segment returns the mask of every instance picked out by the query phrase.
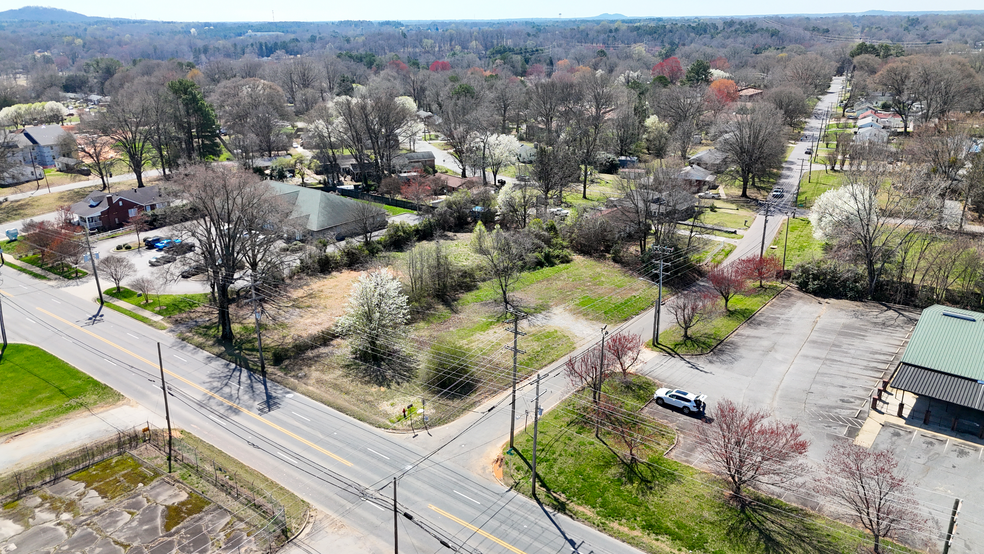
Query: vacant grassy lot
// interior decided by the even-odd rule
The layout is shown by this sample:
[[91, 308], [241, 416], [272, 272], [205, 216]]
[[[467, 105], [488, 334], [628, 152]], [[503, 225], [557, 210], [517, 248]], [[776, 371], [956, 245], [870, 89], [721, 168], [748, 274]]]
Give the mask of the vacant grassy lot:
[[701, 217], [699, 223], [724, 227], [734, 229], [747, 229], [749, 224], [754, 220], [756, 214], [745, 206], [722, 200], [711, 200]]
[[367, 201], [359, 199], [355, 199], [355, 200], [375, 206], [380, 208], [384, 210], [391, 216], [393, 216], [410, 213], [417, 213], [413, 210], [407, 209], [380, 203], [372, 202]]
[[0, 381], [3, 385], [3, 391], [0, 395], [0, 436], [45, 423], [76, 411], [119, 401], [122, 397], [117, 392], [86, 375], [60, 359], [35, 346], [20, 344], [9, 344], [0, 363]]
[[800, 190], [797, 203], [803, 207], [808, 208], [812, 207], [817, 198], [826, 191], [839, 187], [845, 182], [846, 174], [842, 172], [829, 172], [824, 170], [818, 171], [814, 170], [811, 178], [808, 173], [804, 173], [800, 184]]
[[[647, 426], [645, 446], [637, 452], [638, 461], [631, 465], [617, 435], [603, 429], [600, 440], [594, 437], [594, 428], [581, 418], [590, 397], [581, 393], [566, 400], [539, 421], [537, 455], [538, 497], [546, 506], [587, 523], [646, 552], [664, 554], [688, 552], [723, 554], [809, 553], [855, 554], [865, 539], [860, 531], [766, 496], [756, 495], [757, 504], [743, 512], [725, 502], [723, 483], [714, 476], [662, 456], [674, 437], [673, 430], [653, 421]], [[516, 435], [517, 454], [504, 453], [504, 480], [522, 493], [529, 496], [531, 472], [528, 464], [532, 450], [532, 428]], [[606, 385], [608, 394], [625, 398], [627, 407], [641, 405], [650, 399], [656, 384], [637, 377], [630, 385], [611, 380]]]
[[25, 219], [56, 211], [61, 207], [81, 200], [93, 191], [98, 190], [99, 186], [94, 186], [47, 194], [39, 194], [29, 198], [5, 202], [0, 205], [0, 222], [12, 221]]
[[[777, 247], [774, 253], [781, 258], [784, 245], [787, 249], [786, 256], [786, 269], [792, 268], [799, 263], [824, 256], [824, 248], [822, 243], [814, 238], [812, 226], [807, 218], [793, 218], [783, 223], [772, 244]], [[786, 241], [786, 227], [788, 221], [789, 225], [788, 245]]]
[[740, 325], [749, 319], [770, 300], [778, 294], [784, 287], [776, 285], [768, 285], [762, 289], [755, 288], [747, 295], [739, 295], [731, 299], [728, 312], [724, 310], [722, 301], [719, 297], [713, 307], [708, 308], [706, 317], [690, 330], [688, 339], [684, 340], [682, 330], [673, 320], [672, 314], [668, 319], [668, 328], [659, 334], [661, 345], [674, 351], [679, 354], [690, 355], [705, 354], [726, 338]]
[[116, 287], [111, 287], [104, 291], [105, 294], [158, 314], [164, 317], [168, 317], [190, 311], [208, 303], [208, 293], [173, 295], [169, 294], [151, 295], [149, 297], [139, 296], [137, 292], [122, 286], [118, 293]]

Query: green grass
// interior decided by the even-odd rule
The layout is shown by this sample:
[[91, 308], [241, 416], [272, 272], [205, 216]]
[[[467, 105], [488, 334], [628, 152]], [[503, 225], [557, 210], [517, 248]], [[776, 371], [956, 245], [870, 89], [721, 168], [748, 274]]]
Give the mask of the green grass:
[[174, 295], [168, 294], [150, 295], [150, 302], [145, 302], [149, 298], [138, 296], [137, 292], [122, 286], [119, 293], [114, 286], [103, 292], [105, 294], [160, 315], [164, 318], [189, 311], [208, 302], [208, 293]]
[[[747, 554], [824, 552], [830, 554], [854, 554], [863, 540], [863, 532], [775, 499], [753, 493], [758, 502], [743, 513], [725, 501], [722, 481], [716, 477], [661, 455], [672, 442], [675, 431], [656, 422], [648, 434], [650, 442], [637, 453], [639, 460], [635, 465], [626, 464], [624, 450], [614, 433], [602, 430], [603, 442], [594, 437], [594, 428], [579, 418], [590, 398], [579, 392], [540, 418], [537, 451], [538, 497], [546, 507], [580, 520], [645, 552], [664, 554], [691, 552], [709, 554]], [[531, 495], [529, 462], [532, 451], [532, 426], [516, 434], [516, 453], [504, 452], [504, 481], [522, 494]], [[627, 407], [637, 407], [650, 399], [656, 384], [636, 376], [629, 385], [614, 379], [605, 384], [607, 394], [625, 399]]]
[[763, 289], [753, 289], [750, 295], [738, 295], [729, 301], [729, 310], [725, 313], [720, 297], [707, 317], [690, 330], [688, 339], [684, 340], [682, 331], [679, 326], [672, 322], [672, 316], [668, 318], [671, 323], [670, 327], [659, 334], [660, 344], [682, 355], [693, 355], [706, 354], [731, 334], [740, 325], [749, 319], [761, 308], [784, 288], [777, 285], [768, 285]]
[[722, 263], [729, 256], [736, 246], [733, 244], [728, 243], [724, 243], [720, 249], [713, 254], [710, 259], [708, 263], [712, 265], [718, 265]]
[[412, 210], [375, 202], [370, 202], [365, 200], [359, 199], [355, 200], [378, 207], [386, 211], [390, 216], [394, 216], [408, 213], [412, 214], [417, 213]]
[[19, 258], [20, 262], [26, 263], [47, 271], [66, 279], [72, 279], [84, 277], [88, 275], [86, 271], [75, 267], [65, 263], [49, 264], [42, 264], [40, 256], [36, 254]]
[[136, 489], [140, 485], [147, 486], [156, 479], [157, 474], [144, 468], [139, 462], [128, 454], [124, 454], [106, 460], [74, 474], [69, 477], [76, 481], [83, 482], [89, 488], [96, 491], [102, 498], [110, 500], [117, 498]]
[[156, 321], [111, 303], [107, 302], [104, 306], [107, 308], [132, 318], [145, 324], [160, 330], [165, 330], [169, 327], [166, 324]]
[[9, 344], [0, 363], [0, 381], [3, 385], [3, 391], [0, 395], [0, 436], [35, 426], [42, 425], [64, 415], [103, 404], [118, 402], [122, 398], [118, 393], [81, 372], [62, 360], [35, 346], [20, 344]]
[[747, 229], [749, 224], [754, 220], [756, 214], [735, 204], [719, 200], [714, 200], [703, 213], [699, 222], [708, 225], [712, 225], [735, 229]]
[[782, 224], [772, 244], [776, 247], [775, 253], [781, 258], [784, 245], [786, 249], [786, 269], [792, 268], [799, 263], [824, 256], [824, 247], [822, 243], [814, 238], [812, 226], [807, 218], [795, 218], [790, 221], [789, 229], [788, 244], [786, 238], [786, 221]]
[[804, 172], [800, 184], [799, 194], [797, 200], [797, 204], [806, 208], [811, 208], [820, 195], [829, 190], [842, 186], [845, 182], [846, 178], [846, 174], [842, 172], [830, 172], [823, 170], [818, 171], [814, 170], [811, 178], [808, 172]]
[[51, 280], [47, 276], [37, 273], [12, 263], [5, 264], [4, 266], [23, 273], [40, 280]]

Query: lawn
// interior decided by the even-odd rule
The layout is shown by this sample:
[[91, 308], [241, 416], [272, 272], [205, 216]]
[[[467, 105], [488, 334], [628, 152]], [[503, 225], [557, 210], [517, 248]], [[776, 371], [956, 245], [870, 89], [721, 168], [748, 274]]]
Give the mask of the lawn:
[[118, 293], [116, 287], [111, 287], [104, 291], [104, 294], [166, 317], [184, 313], [208, 303], [208, 293], [174, 295], [170, 294], [150, 295], [150, 302], [147, 302], [147, 298], [141, 296], [135, 291], [122, 286]]
[[39, 254], [32, 254], [34, 255], [24, 256], [18, 259], [19, 261], [45, 270], [66, 279], [74, 279], [84, 277], [89, 274], [84, 270], [80, 269], [65, 263], [60, 262], [55, 264], [42, 264]]
[[812, 226], [807, 218], [795, 218], [790, 220], [788, 242], [786, 238], [786, 221], [782, 224], [772, 244], [776, 247], [775, 254], [781, 258], [784, 246], [788, 249], [786, 256], [786, 269], [792, 268], [799, 263], [824, 256], [824, 247], [822, 243], [814, 238]]
[[160, 330], [164, 330], [168, 328], [166, 324], [156, 321], [111, 303], [107, 302], [104, 307], [112, 310], [132, 318], [145, 324]]
[[119, 401], [122, 396], [58, 358], [35, 346], [20, 344], [9, 344], [0, 363], [0, 380], [4, 389], [0, 397], [0, 436], [31, 427], [42, 425], [67, 414]]
[[0, 204], [0, 221], [5, 222], [25, 219], [56, 211], [62, 206], [80, 201], [93, 191], [98, 190], [99, 186], [94, 186], [47, 194], [40, 194], [24, 199], [10, 201]]
[[358, 201], [373, 205], [380, 208], [384, 210], [391, 216], [395, 216], [408, 213], [411, 214], [417, 213], [412, 210], [389, 205], [381, 203], [372, 202], [360, 199], [355, 199]]
[[[773, 498], [753, 493], [758, 502], [743, 512], [724, 501], [723, 483], [712, 475], [662, 456], [674, 439], [674, 430], [649, 419], [645, 444], [637, 453], [639, 461], [630, 465], [616, 434], [603, 429], [600, 440], [594, 437], [594, 428], [582, 419], [589, 398], [583, 392], [569, 398], [541, 418], [538, 427], [537, 464], [538, 496], [546, 509], [555, 510], [593, 526], [644, 551], [662, 554], [689, 552], [724, 554], [806, 553], [853, 554], [858, 551], [864, 535], [860, 531]], [[531, 489], [529, 463], [532, 451], [532, 425], [516, 434], [517, 453], [503, 452], [505, 484], [528, 496]], [[637, 376], [630, 385], [613, 379], [606, 383], [606, 393], [626, 399], [626, 406], [637, 406], [649, 400], [656, 384]]]
[[819, 196], [826, 191], [839, 187], [844, 184], [846, 178], [846, 174], [842, 172], [829, 172], [825, 170], [814, 170], [811, 176], [805, 171], [800, 182], [800, 188], [797, 203], [800, 207], [811, 208]]
[[742, 206], [722, 200], [713, 200], [707, 207], [701, 217], [699, 222], [704, 224], [724, 227], [734, 229], [747, 229], [749, 224], [754, 220], [756, 214]]
[[690, 330], [688, 339], [684, 340], [681, 328], [675, 324], [672, 314], [666, 318], [667, 322], [666, 326], [659, 336], [660, 344], [678, 354], [687, 355], [707, 354], [743, 323], [749, 319], [770, 300], [778, 294], [784, 287], [777, 285], [768, 285], [763, 289], [753, 288], [748, 295], [738, 295], [729, 301], [729, 310], [725, 312], [721, 298], [717, 298], [715, 304], [707, 310], [707, 316]]

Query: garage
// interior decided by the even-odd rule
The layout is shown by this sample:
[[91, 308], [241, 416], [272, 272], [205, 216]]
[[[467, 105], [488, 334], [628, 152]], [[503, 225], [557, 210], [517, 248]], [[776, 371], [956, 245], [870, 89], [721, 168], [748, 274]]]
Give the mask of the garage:
[[918, 424], [946, 432], [984, 437], [984, 314], [935, 304], [923, 311], [891, 381], [891, 386], [901, 393], [902, 411], [906, 403], [912, 406], [905, 418], [909, 424]]

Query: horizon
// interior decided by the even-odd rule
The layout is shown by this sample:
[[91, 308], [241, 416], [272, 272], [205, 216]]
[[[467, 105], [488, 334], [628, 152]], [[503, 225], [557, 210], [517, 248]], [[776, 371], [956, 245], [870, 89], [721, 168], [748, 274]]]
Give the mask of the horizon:
[[[636, 0], [625, 0], [602, 9], [597, 4], [584, 2], [566, 3], [561, 0], [537, 3], [537, 11], [528, 11], [528, 5], [512, 0], [492, 6], [463, 6], [459, 3], [443, 0], [429, 4], [426, 12], [417, 11], [414, 6], [389, 0], [381, 0], [368, 7], [349, 5], [339, 9], [309, 0], [295, 2], [279, 14], [267, 4], [260, 8], [255, 0], [238, 3], [236, 15], [231, 17], [228, 9], [214, 3], [203, 10], [202, 5], [185, 0], [175, 0], [166, 5], [137, 5], [119, 0], [47, 0], [45, 5], [25, 5], [11, 10], [30, 8], [55, 8], [95, 18], [116, 18], [165, 22], [265, 23], [280, 22], [328, 23], [347, 20], [424, 22], [437, 21], [495, 22], [500, 21], [541, 19], [546, 20], [564, 20], [605, 19], [605, 15], [615, 15], [617, 19], [765, 17], [832, 17], [875, 12], [886, 15], [899, 14], [937, 14], [955, 12], [982, 12], [980, 5], [968, 0], [945, 0], [945, 8], [927, 10], [924, 3], [907, 0], [892, 5], [891, 9], [884, 9], [884, 4], [871, 2], [857, 3], [846, 0], [836, 0], [825, 5], [829, 11], [810, 13], [792, 13], [781, 11], [789, 5], [775, 0], [768, 0], [755, 4], [756, 9], [741, 13], [725, 12], [736, 8], [733, 3], [714, 0], [701, 4], [702, 11], [683, 13], [692, 6], [673, 4], [670, 12], [639, 15], [634, 9], [653, 10], [653, 5]], [[174, 17], [177, 12], [194, 13], [194, 18]], [[384, 17], [376, 17], [380, 12], [393, 13]], [[722, 6], [721, 10], [715, 13], [714, 6]]]

